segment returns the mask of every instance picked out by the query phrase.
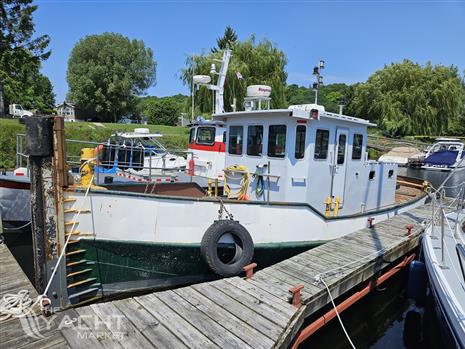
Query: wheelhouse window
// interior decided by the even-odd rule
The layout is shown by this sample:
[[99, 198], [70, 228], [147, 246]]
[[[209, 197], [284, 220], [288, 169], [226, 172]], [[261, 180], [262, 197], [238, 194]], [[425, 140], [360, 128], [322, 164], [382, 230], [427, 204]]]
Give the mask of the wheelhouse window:
[[263, 126], [259, 125], [255, 125], [251, 126], [248, 126], [247, 141], [247, 155], [256, 156], [260, 156], [262, 155], [263, 141]]
[[195, 131], [196, 131], [195, 127], [194, 127], [190, 129], [189, 140], [189, 144], [190, 144], [194, 143], [195, 137]]
[[295, 158], [298, 159], [303, 159], [305, 155], [305, 151], [306, 131], [306, 126], [304, 125], [299, 125], [296, 127], [295, 148]]
[[344, 134], [340, 134], [338, 140], [338, 145], [337, 160], [337, 164], [340, 165], [344, 164], [345, 161], [346, 145], [347, 136]]
[[215, 142], [215, 128], [213, 127], [199, 127], [198, 129], [196, 142], [197, 144], [208, 145], [213, 145]]
[[352, 153], [352, 159], [355, 160], [360, 160], [362, 156], [363, 136], [362, 134], [354, 134], [353, 138]]
[[324, 130], [318, 129], [316, 132], [315, 146], [315, 150], [314, 157], [316, 159], [322, 160], [323, 159], [327, 159], [329, 142], [329, 132], [328, 130]]
[[229, 143], [228, 150], [229, 154], [238, 155], [242, 155], [243, 135], [243, 127], [241, 126], [231, 126], [229, 129]]
[[286, 133], [286, 125], [269, 125], [268, 146], [268, 156], [272, 157], [285, 158]]

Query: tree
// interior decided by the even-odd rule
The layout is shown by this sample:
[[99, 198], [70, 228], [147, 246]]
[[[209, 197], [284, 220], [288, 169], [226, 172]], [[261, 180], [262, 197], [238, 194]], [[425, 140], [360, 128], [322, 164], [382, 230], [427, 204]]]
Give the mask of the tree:
[[227, 26], [224, 33], [223, 37], [219, 38], [217, 38], [217, 47], [212, 48], [210, 52], [217, 52], [220, 50], [228, 49], [226, 48], [232, 49], [236, 43], [238, 38], [236, 32], [229, 26]]
[[463, 86], [463, 81], [456, 67], [447, 67], [440, 65], [434, 66], [428, 62], [424, 67], [405, 59], [402, 63], [393, 63], [376, 72], [364, 83], [357, 85], [351, 107], [359, 115], [377, 123], [383, 129], [394, 136], [415, 135], [440, 135], [457, 131], [461, 128], [460, 121], [463, 116], [465, 99], [465, 90]]
[[[323, 105], [327, 111], [334, 112], [339, 112], [339, 101], [343, 98], [347, 107], [344, 110], [344, 114], [348, 113], [353, 93], [353, 87], [342, 83], [337, 83], [321, 86], [318, 92], [318, 104]], [[286, 87], [286, 99], [289, 105], [303, 104], [314, 103], [314, 91], [311, 89], [293, 84]]]
[[67, 79], [69, 87], [68, 98], [75, 103], [77, 107], [85, 112], [90, 113], [101, 121], [116, 121], [125, 114], [135, 111], [137, 96], [144, 93], [146, 89], [155, 83], [155, 75], [156, 63], [153, 57], [153, 53], [150, 48], [146, 48], [144, 42], [139, 40], [130, 40], [118, 33], [106, 33], [99, 35], [91, 35], [83, 38], [73, 47], [68, 63]]
[[47, 78], [39, 73], [41, 61], [45, 60], [49, 57], [51, 52], [47, 48], [50, 41], [49, 37], [45, 35], [34, 37], [35, 30], [33, 20], [33, 14], [38, 7], [31, 5], [32, 0], [2, 0], [0, 4], [0, 116], [3, 116], [4, 106], [13, 103], [20, 103], [27, 108], [34, 108], [44, 112], [49, 111], [53, 108], [54, 100], [50, 82]]
[[[271, 105], [274, 109], [286, 106], [285, 89], [287, 75], [285, 68], [287, 60], [283, 52], [275, 47], [274, 43], [265, 39], [256, 44], [254, 36], [242, 42], [238, 41], [234, 44], [233, 51], [226, 78], [224, 98], [226, 111], [233, 111], [234, 98], [237, 98], [236, 105], [238, 110], [240, 110], [246, 93], [246, 86], [256, 84], [264, 84], [272, 86], [272, 100]], [[212, 61], [222, 59], [222, 52], [219, 51], [188, 58], [186, 63], [187, 67], [182, 72], [182, 77], [183, 82], [192, 88], [192, 75], [205, 74], [209, 73]], [[208, 90], [203, 86], [195, 94], [196, 112], [205, 113], [211, 113], [213, 109], [213, 102], [212, 91]]]
[[149, 123], [153, 124], [175, 126], [180, 114], [179, 106], [175, 102], [172, 98], [165, 98], [161, 99], [151, 98], [147, 103], [145, 112], [149, 119]]

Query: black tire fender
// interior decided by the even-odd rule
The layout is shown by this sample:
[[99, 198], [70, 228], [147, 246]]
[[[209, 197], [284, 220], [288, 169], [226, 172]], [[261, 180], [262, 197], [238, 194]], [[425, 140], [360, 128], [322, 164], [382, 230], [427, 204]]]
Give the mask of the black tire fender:
[[[254, 243], [247, 229], [238, 222], [231, 220], [217, 220], [206, 231], [201, 242], [201, 255], [212, 271], [218, 275], [224, 277], [229, 277], [238, 275], [243, 271], [243, 267], [251, 263], [254, 252]], [[221, 237], [226, 234], [230, 234], [233, 236], [236, 246], [236, 251], [234, 256], [229, 263], [225, 263], [219, 258], [218, 251], [218, 245]]]

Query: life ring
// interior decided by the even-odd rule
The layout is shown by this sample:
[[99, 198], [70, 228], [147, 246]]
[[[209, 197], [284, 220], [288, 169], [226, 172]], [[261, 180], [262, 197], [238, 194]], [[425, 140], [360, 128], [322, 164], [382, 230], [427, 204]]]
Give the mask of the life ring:
[[[229, 277], [237, 275], [243, 271], [243, 267], [251, 263], [254, 252], [254, 243], [249, 233], [239, 222], [231, 220], [217, 220], [207, 230], [204, 235], [201, 242], [201, 255], [212, 271], [218, 275], [224, 277]], [[220, 244], [220, 239], [228, 233], [233, 239], [233, 243], [226, 244], [222, 250]], [[232, 258], [226, 261], [221, 259], [225, 254], [229, 256], [233, 254]], [[231, 246], [235, 248], [235, 251], [229, 250]]]

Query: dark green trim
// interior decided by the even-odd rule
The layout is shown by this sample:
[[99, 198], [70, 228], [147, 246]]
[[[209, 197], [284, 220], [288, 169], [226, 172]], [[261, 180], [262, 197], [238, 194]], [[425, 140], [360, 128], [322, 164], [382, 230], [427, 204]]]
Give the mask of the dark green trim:
[[[135, 292], [142, 290], [156, 290], [209, 280], [216, 279], [217, 275], [213, 273], [203, 259], [200, 252], [200, 244], [196, 243], [189, 244], [177, 243], [159, 243], [89, 239], [80, 239], [78, 248], [85, 251], [85, 255], [76, 257], [75, 260], [84, 259], [88, 262], [81, 268], [92, 270], [87, 277], [93, 277], [97, 279], [95, 282], [102, 285], [103, 293], [107, 296], [114, 293]], [[254, 254], [252, 261], [257, 263], [259, 269], [269, 266], [315, 247], [322, 242], [306, 242], [270, 243], [255, 245]], [[232, 251], [226, 247], [220, 250], [220, 254], [230, 255]]]

